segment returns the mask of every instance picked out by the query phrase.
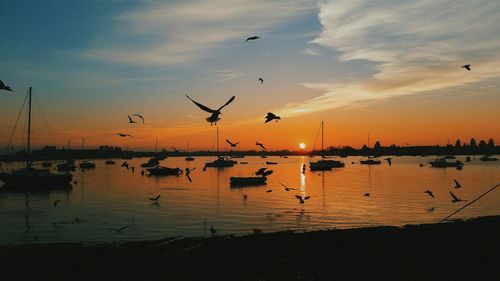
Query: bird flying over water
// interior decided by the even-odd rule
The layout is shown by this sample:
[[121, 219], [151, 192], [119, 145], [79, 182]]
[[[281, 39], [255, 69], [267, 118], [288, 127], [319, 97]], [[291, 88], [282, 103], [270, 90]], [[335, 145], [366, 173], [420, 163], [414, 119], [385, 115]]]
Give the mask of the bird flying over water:
[[269, 122], [273, 120], [276, 120], [276, 123], [279, 119], [280, 120], [282, 119], [278, 116], [270, 112], [268, 112], [266, 117], [264, 118], [266, 119], [265, 123]]
[[141, 120], [142, 118], [142, 122], [144, 125], [144, 119], [142, 115], [136, 113], [131, 115], [136, 116], [140, 118]]
[[138, 123], [137, 122], [133, 120], [130, 116], [131, 115], [127, 115], [129, 120], [128, 124], [129, 123], [134, 124], [134, 123]]
[[305, 202], [306, 199], [307, 201], [310, 197], [311, 196], [307, 196], [303, 197], [299, 195], [295, 195], [296, 198], [299, 199], [300, 204], [304, 204]]
[[266, 150], [265, 146], [261, 143], [257, 142], [256, 141], [256, 145], [259, 146], [264, 150]]
[[467, 201], [459, 198], [454, 194], [450, 191], [450, 195], [452, 196], [452, 203], [460, 202], [463, 201]]
[[226, 138], [226, 142], [229, 144], [230, 144], [231, 147], [236, 147], [240, 142], [233, 143], [227, 139]]
[[121, 233], [122, 231], [129, 227], [133, 225], [134, 224], [130, 224], [125, 226], [124, 226], [120, 228], [109, 228], [109, 230], [110, 230]]
[[460, 183], [455, 179], [453, 179], [453, 180], [455, 184], [454, 188], [457, 189], [462, 187]]
[[264, 81], [263, 78], [259, 78], [258, 80], [259, 80], [262, 85]]
[[256, 40], [262, 38], [259, 36], [250, 36], [252, 37], [248, 37], [245, 41], [245, 43], [252, 40]]
[[427, 189], [423, 192], [426, 193], [433, 198], [435, 198], [432, 191]]
[[211, 123], [212, 126], [215, 122], [215, 126], [220, 119], [219, 116], [221, 114], [221, 110], [226, 106], [232, 102], [235, 98], [235, 96], [232, 96], [226, 103], [216, 110], [214, 110], [195, 101], [188, 96], [186, 94], [186, 97], [192, 101], [196, 105], [201, 109], [212, 114], [212, 115], [206, 118], [206, 121], [210, 123]]
[[280, 184], [284, 187], [285, 191], [296, 190], [298, 190], [296, 188], [292, 188], [288, 187], [282, 183], [280, 181]]
[[160, 194], [157, 196], [152, 198], [148, 198], [149, 200], [157, 202], [161, 196], [161, 194]]
[[461, 66], [461, 68], [464, 68], [468, 70], [469, 71], [471, 71], [471, 65], [470, 64], [466, 64], [466, 65]]
[[196, 169], [196, 167], [195, 167], [191, 169], [187, 168], [185, 170], [185, 174], [189, 181], [190, 182], [192, 182], [192, 180], [190, 176], [190, 173]]
[[3, 90], [12, 92], [12, 90], [9, 86], [5, 85], [3, 81], [1, 79], [0, 82], [0, 90]]
[[385, 160], [388, 162], [389, 166], [392, 166], [392, 158], [386, 158]]
[[129, 134], [119, 133], [114, 134], [117, 135], [121, 137], [131, 137], [133, 136]]

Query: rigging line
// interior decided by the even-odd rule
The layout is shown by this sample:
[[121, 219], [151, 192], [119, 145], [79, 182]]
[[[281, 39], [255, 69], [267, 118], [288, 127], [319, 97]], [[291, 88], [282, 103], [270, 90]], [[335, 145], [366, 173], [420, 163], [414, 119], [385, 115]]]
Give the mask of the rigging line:
[[477, 201], [484, 196], [495, 189], [497, 187], [500, 185], [500, 183], [497, 183], [497, 184], [487, 191], [467, 204], [462, 207], [451, 214], [445, 218], [438, 222], [439, 223], [441, 223], [445, 221], [449, 218], [472, 204]]
[[41, 104], [36, 97], [35, 95], [34, 97], [35, 103], [36, 103], [38, 107], [47, 128], [49, 134], [55, 146], [56, 143], [55, 136], [50, 125], [41, 105]]
[[25, 105], [26, 104], [27, 96], [28, 98], [28, 93], [27, 93], [24, 100], [21, 108], [18, 114], [18, 116], [15, 125], [13, 129], [7, 145], [6, 150], [8, 151], [9, 146], [12, 144], [12, 140], [14, 135], [19, 121]]
[[313, 148], [311, 152], [311, 154], [314, 152], [316, 144], [317, 144], [317, 141], [319, 137], [319, 135], [321, 131], [321, 124], [317, 134], [314, 144]]

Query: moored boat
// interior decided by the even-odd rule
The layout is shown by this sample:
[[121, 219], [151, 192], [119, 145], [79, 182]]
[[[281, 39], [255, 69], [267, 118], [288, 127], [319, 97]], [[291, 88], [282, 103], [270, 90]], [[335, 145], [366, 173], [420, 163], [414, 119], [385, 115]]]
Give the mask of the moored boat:
[[433, 167], [441, 168], [452, 167], [463, 166], [463, 163], [460, 161], [459, 160], [455, 161], [447, 161], [447, 159], [443, 157], [444, 158], [437, 158], [433, 161], [430, 161], [429, 164]]
[[149, 175], [156, 176], [168, 176], [172, 175], [177, 176], [183, 173], [183, 171], [179, 168], [172, 168], [160, 166], [157, 166], [157, 167], [146, 169], [149, 173]]
[[481, 157], [480, 160], [483, 161], [498, 161], [498, 159], [497, 158], [490, 155], [485, 155]]
[[321, 125], [321, 152], [322, 152], [321, 156], [321, 160], [319, 160], [315, 162], [311, 162], [309, 163], [309, 167], [311, 171], [326, 171], [331, 170], [334, 168], [342, 168], [346, 165], [341, 161], [335, 160], [325, 160], [324, 153], [324, 124], [322, 120]]
[[79, 164], [79, 168], [84, 169], [94, 169], [96, 167], [95, 163], [94, 163], [90, 161], [83, 161]]

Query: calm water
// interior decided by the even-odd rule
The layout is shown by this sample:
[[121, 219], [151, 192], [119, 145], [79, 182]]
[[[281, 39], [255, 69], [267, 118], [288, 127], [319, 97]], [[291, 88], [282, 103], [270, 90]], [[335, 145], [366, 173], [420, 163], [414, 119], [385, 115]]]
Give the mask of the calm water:
[[[287, 159], [275, 157], [264, 159], [256, 157], [246, 157], [237, 161], [247, 161], [248, 165], [236, 165], [231, 168], [202, 170], [203, 164], [215, 157], [198, 157], [192, 162], [187, 162], [182, 158], [167, 158], [160, 165], [171, 167], [198, 167], [191, 175], [193, 182], [189, 182], [184, 175], [159, 178], [140, 175], [140, 167], [147, 159], [128, 160], [131, 166], [136, 166], [135, 174], [119, 166], [124, 160], [116, 160], [117, 164], [113, 166], [104, 165], [104, 160], [96, 160], [96, 170], [75, 171], [73, 179], [79, 182], [69, 191], [53, 191], [49, 193], [29, 193], [30, 208], [25, 207], [25, 193], [0, 192], [0, 244], [33, 242], [35, 234], [41, 242], [60, 241], [98, 241], [152, 239], [178, 235], [191, 236], [211, 235], [209, 229], [212, 224], [220, 233], [250, 233], [254, 227], [265, 231], [330, 229], [382, 225], [397, 225], [437, 222], [466, 203], [461, 202], [453, 204], [448, 191], [452, 191], [461, 198], [471, 200], [493, 186], [500, 181], [500, 163], [473, 160], [460, 171], [453, 168], [441, 169], [426, 167], [419, 167], [419, 163], [426, 163], [434, 157], [393, 157], [393, 165], [366, 166], [358, 164], [359, 157], [343, 158], [346, 168], [325, 172], [306, 172], [302, 174], [300, 170], [302, 163], [308, 163], [309, 158], [296, 156]], [[275, 161], [280, 164], [267, 166], [275, 172], [268, 178], [268, 186], [240, 188], [229, 188], [229, 176], [248, 176], [261, 167], [265, 167], [265, 160]], [[456, 216], [462, 218], [490, 215], [500, 215], [500, 189], [497, 189]], [[301, 206], [294, 195], [310, 195], [311, 199]], [[134, 224], [119, 234], [108, 229]], [[152, 204], [148, 197], [154, 197], [161, 193], [160, 204]], [[278, 182], [300, 189], [286, 192]], [[422, 192], [429, 187], [435, 194], [435, 200]], [[453, 178], [462, 183], [462, 189], [454, 189]], [[61, 200], [57, 207], [52, 207], [56, 199]], [[81, 222], [73, 223], [75, 217], [81, 218]], [[14, 167], [4, 164], [2, 170]], [[370, 198], [362, 195], [367, 192], [371, 193]]]

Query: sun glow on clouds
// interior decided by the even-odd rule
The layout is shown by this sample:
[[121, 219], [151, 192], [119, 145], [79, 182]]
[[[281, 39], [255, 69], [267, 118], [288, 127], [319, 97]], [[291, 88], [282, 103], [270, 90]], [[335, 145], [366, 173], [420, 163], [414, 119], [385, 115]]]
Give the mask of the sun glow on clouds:
[[[322, 83], [314, 82], [301, 83], [304, 87], [321, 91], [321, 95], [299, 103], [285, 105], [282, 109], [283, 115], [296, 116], [307, 113], [352, 105], [362, 101], [373, 101], [397, 96], [433, 92], [453, 87], [459, 90], [466, 85], [471, 83], [500, 78], [500, 69], [495, 65], [500, 59], [500, 2], [490, 0], [472, 1], [336, 1], [321, 1], [319, 17], [323, 30], [321, 35], [312, 42], [341, 52], [337, 59], [341, 61], [366, 60], [376, 65], [377, 72], [369, 80], [339, 81]], [[473, 64], [473, 72], [469, 73], [460, 68], [461, 64]]]

